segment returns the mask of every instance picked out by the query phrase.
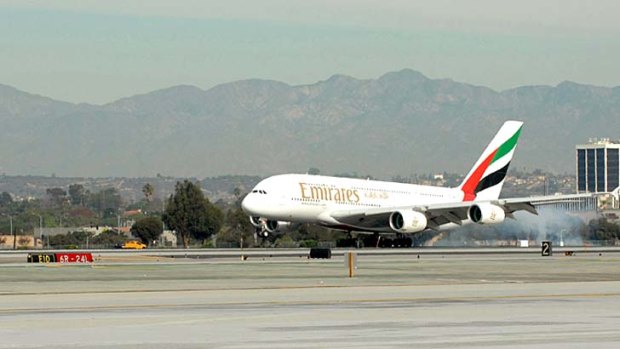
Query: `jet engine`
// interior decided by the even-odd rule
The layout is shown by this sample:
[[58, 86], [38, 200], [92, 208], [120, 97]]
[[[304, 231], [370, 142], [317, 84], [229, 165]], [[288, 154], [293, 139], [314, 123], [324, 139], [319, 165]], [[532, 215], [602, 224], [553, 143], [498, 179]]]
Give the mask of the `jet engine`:
[[415, 211], [409, 210], [407, 211], [396, 211], [392, 213], [389, 218], [389, 222], [391, 229], [397, 232], [402, 233], [414, 233], [422, 231], [426, 229], [428, 222], [426, 216], [422, 213]]
[[468, 211], [468, 216], [471, 221], [475, 223], [482, 224], [495, 224], [503, 222], [505, 218], [506, 214], [503, 208], [492, 204], [485, 203], [483, 204], [476, 204], [471, 206]]
[[278, 232], [281, 233], [285, 233], [293, 230], [300, 226], [298, 225], [300, 224], [286, 221], [281, 221], [267, 220], [265, 223], [265, 230], [269, 232], [270, 233], [274, 233]]
[[274, 233], [279, 231], [279, 222], [274, 220], [266, 220], [265, 223], [265, 230], [269, 232], [270, 233]]
[[250, 222], [255, 228], [260, 237], [267, 237], [271, 234], [278, 233], [286, 233], [298, 228], [301, 224], [286, 221], [282, 221], [270, 220], [259, 217], [249, 216]]

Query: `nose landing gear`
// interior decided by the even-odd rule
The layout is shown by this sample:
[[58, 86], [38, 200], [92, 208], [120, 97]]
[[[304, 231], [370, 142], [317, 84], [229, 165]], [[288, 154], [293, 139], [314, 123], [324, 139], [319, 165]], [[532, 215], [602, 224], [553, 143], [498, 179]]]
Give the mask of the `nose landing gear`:
[[256, 227], [256, 232], [257, 236], [258, 236], [263, 239], [267, 239], [270, 235], [269, 231], [268, 231], [262, 227], [258, 227], [257, 229]]

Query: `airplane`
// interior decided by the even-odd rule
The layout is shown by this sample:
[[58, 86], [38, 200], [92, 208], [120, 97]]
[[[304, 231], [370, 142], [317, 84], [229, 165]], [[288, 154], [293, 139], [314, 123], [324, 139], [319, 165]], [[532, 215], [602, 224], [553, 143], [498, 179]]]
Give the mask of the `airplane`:
[[282, 174], [269, 177], [258, 183], [242, 202], [242, 210], [248, 215], [259, 236], [266, 238], [271, 234], [290, 231], [305, 223], [316, 224], [324, 227], [349, 232], [412, 234], [430, 229], [437, 231], [451, 229], [467, 224], [499, 224], [507, 218], [514, 218], [513, 213], [521, 210], [536, 214], [538, 206], [592, 197], [592, 194], [581, 194], [499, 199], [500, 193], [523, 126], [522, 121], [506, 121], [486, 148], [459, 186], [453, 188], [304, 174]]

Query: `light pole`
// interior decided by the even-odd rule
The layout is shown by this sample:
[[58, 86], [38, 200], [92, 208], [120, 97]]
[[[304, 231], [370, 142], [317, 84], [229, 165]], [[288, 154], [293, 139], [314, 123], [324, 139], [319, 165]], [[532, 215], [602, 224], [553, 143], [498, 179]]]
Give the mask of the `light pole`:
[[[43, 220], [41, 215], [38, 215], [39, 219], [39, 238], [42, 242], [42, 224]], [[36, 249], [37, 245], [36, 242], [36, 238], [35, 238], [34, 244]]]
[[10, 223], [10, 233], [13, 238], [13, 250], [17, 249], [16, 248], [16, 237], [14, 233], [13, 228], [12, 215], [9, 215]]
[[2, 214], [3, 216], [7, 216], [9, 217], [10, 231], [10, 235], [13, 239], [13, 250], [17, 249], [16, 248], [16, 236], [14, 232], [13, 225], [12, 215], [8, 214]]

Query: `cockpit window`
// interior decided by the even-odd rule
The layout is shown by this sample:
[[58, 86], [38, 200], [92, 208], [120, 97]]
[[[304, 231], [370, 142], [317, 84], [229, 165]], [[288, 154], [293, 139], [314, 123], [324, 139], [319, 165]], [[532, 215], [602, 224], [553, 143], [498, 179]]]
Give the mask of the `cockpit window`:
[[252, 193], [267, 194], [267, 192], [263, 190], [252, 190]]

